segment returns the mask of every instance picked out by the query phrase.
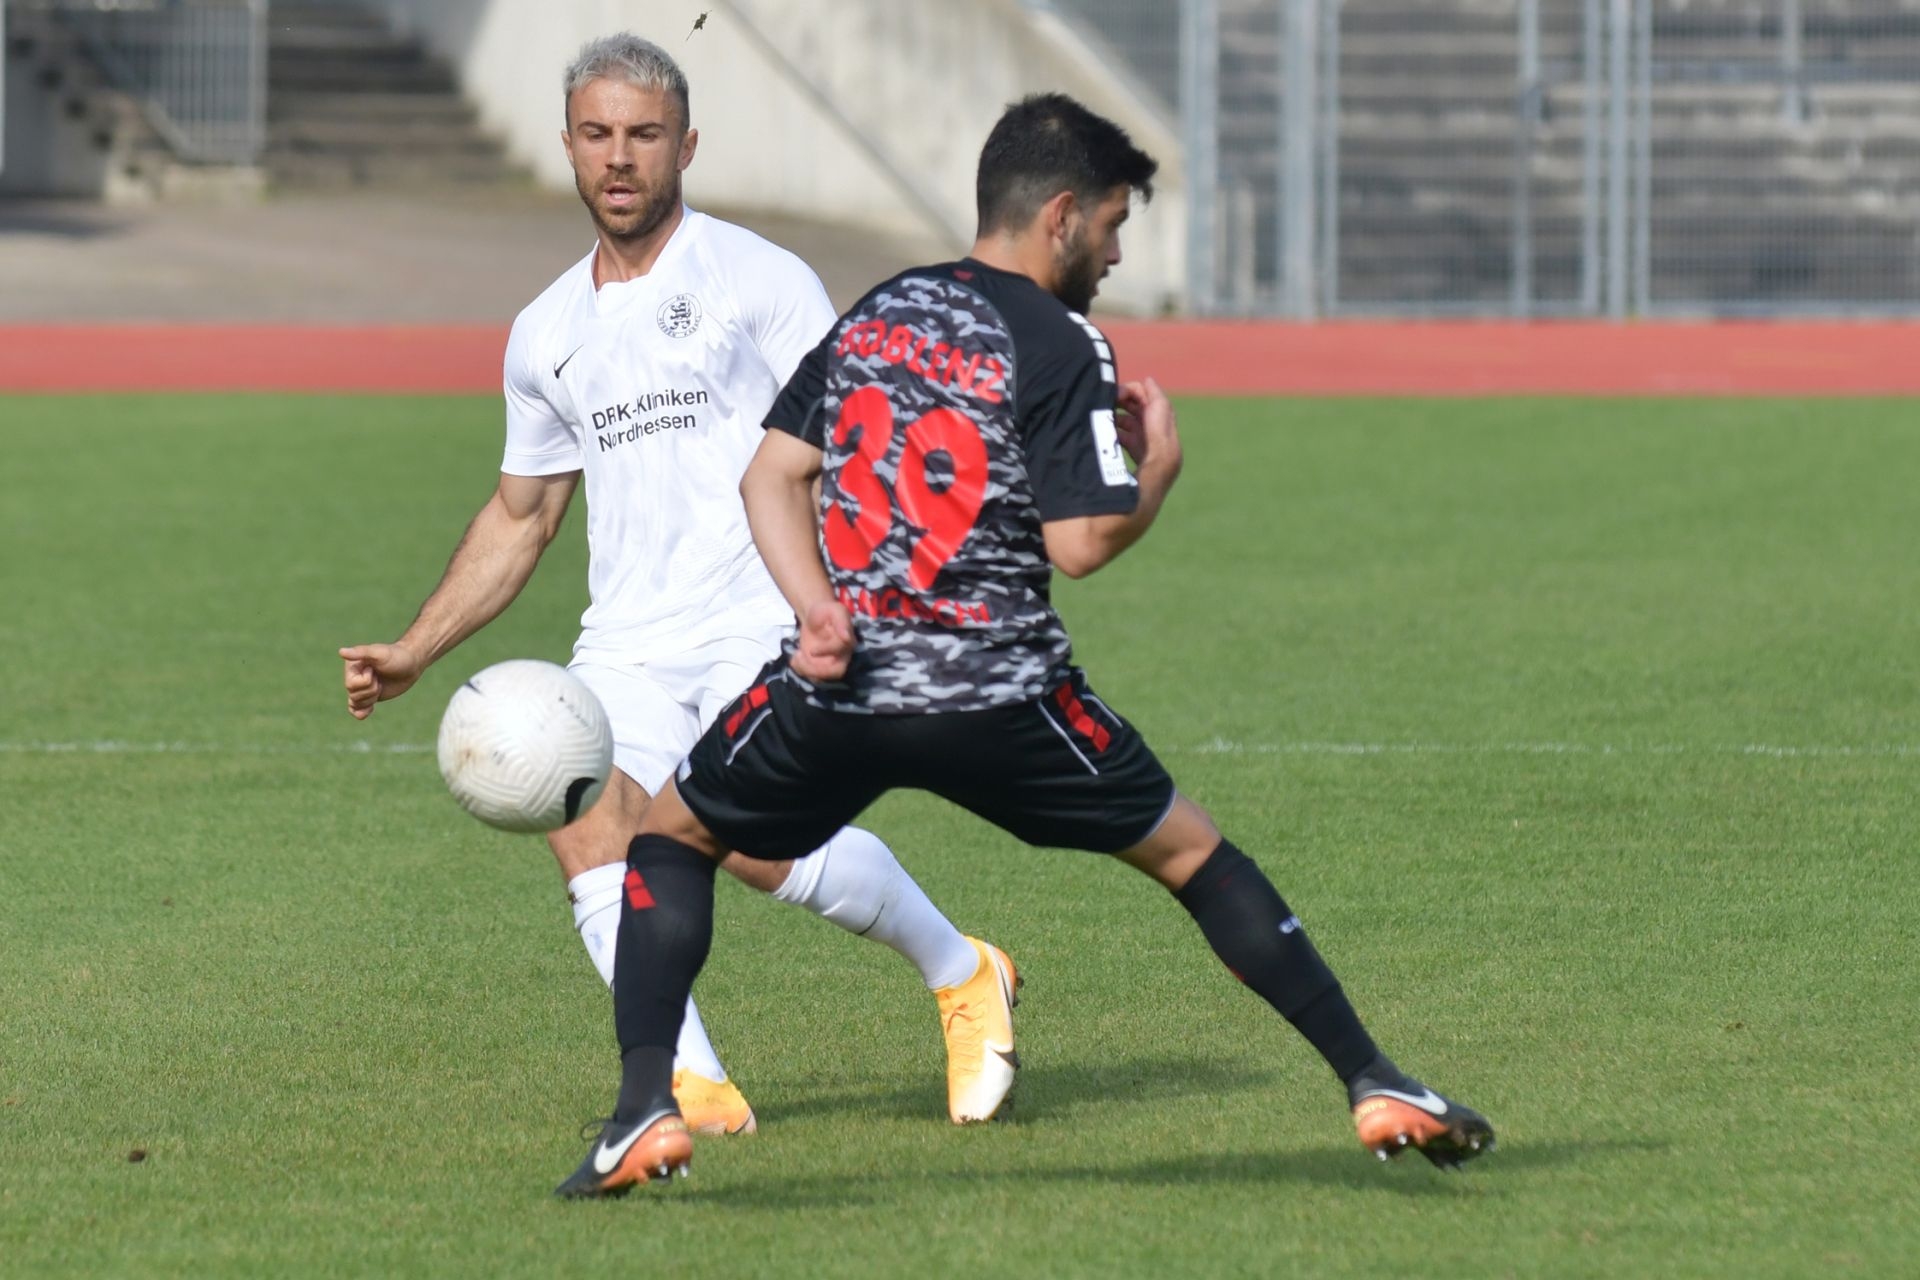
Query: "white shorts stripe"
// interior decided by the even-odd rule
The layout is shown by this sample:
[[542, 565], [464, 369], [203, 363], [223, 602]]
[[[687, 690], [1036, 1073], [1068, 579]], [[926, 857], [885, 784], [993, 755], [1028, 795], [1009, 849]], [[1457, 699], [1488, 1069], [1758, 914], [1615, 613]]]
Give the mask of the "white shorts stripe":
[[1048, 712], [1044, 702], [1036, 702], [1034, 705], [1050, 728], [1065, 742], [1074, 754], [1092, 774], [1098, 776], [1100, 770], [1078, 749], [1065, 729], [1056, 722]]

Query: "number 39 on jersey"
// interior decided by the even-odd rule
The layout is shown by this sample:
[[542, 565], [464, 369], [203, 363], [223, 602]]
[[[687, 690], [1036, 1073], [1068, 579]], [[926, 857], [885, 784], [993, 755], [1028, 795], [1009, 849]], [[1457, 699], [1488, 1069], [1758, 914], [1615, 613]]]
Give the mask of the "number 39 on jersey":
[[[935, 408], [909, 422], [899, 422], [885, 388], [871, 384], [849, 394], [829, 434], [834, 448], [851, 451], [834, 475], [824, 522], [824, 539], [829, 558], [841, 569], [856, 571], [869, 567], [878, 548], [898, 523], [904, 526], [910, 558], [907, 581], [917, 591], [931, 590], [941, 570], [963, 546], [986, 502], [989, 473], [987, 448], [978, 426], [962, 412], [948, 407]], [[894, 476], [890, 485], [882, 473], [889, 469]]]

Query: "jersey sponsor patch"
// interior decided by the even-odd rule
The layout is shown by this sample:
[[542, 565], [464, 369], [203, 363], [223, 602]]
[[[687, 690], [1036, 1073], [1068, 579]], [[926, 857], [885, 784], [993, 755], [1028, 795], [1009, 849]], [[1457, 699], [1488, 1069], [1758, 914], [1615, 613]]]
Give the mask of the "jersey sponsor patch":
[[1127, 467], [1123, 450], [1118, 439], [1113, 410], [1101, 409], [1091, 412], [1091, 424], [1103, 481], [1110, 486], [1133, 485], [1137, 482]]

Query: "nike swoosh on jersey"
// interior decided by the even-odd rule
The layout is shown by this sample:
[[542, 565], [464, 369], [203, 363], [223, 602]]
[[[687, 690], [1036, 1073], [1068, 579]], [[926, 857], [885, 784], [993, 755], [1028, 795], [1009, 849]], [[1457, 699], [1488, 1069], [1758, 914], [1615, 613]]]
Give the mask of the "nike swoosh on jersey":
[[564, 359], [554, 367], [553, 372], [555, 378], [558, 379], [562, 371], [566, 366], [583, 347], [584, 343], [582, 346], [576, 348]]
[[605, 1145], [604, 1139], [593, 1154], [593, 1167], [596, 1172], [603, 1175], [613, 1172], [629, 1149], [645, 1131], [646, 1125], [637, 1126], [620, 1142], [612, 1146]]
[[1378, 1096], [1390, 1098], [1404, 1102], [1437, 1117], [1444, 1115], [1448, 1109], [1447, 1102], [1429, 1088], [1423, 1086], [1423, 1096], [1416, 1096], [1392, 1089], [1378, 1088], [1368, 1090], [1361, 1099]]

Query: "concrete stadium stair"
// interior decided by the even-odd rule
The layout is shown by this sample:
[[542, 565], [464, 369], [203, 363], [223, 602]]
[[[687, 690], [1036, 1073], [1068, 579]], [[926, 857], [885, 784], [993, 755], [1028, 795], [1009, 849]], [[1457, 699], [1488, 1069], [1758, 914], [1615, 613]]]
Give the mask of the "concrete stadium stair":
[[[1920, 10], [1839, 0], [1807, 0], [1804, 42], [1811, 116], [1792, 122], [1781, 111], [1775, 0], [1657, 0], [1655, 16], [1650, 257], [1653, 301], [1729, 307], [1920, 303]], [[1502, 307], [1509, 296], [1515, 173], [1517, 26], [1514, 0], [1342, 0], [1340, 47], [1339, 294], [1345, 307]], [[1277, 145], [1281, 94], [1279, 6], [1274, 0], [1221, 0], [1221, 196], [1252, 226], [1251, 254], [1231, 267], [1269, 299], [1275, 276]], [[1547, 88], [1531, 161], [1535, 296], [1550, 307], [1579, 299], [1585, 92], [1581, 59], [1582, 5], [1576, 0], [1542, 0], [1541, 52]], [[1146, 26], [1110, 20], [1101, 32], [1170, 103], [1177, 92], [1161, 49], [1147, 56], [1128, 42]], [[1125, 11], [1128, 0], [1083, 0], [1080, 9]]]
[[452, 70], [426, 53], [417, 41], [393, 34], [382, 16], [356, 3], [276, 0], [269, 9], [268, 143], [264, 161], [273, 187], [282, 190], [526, 186], [531, 178], [509, 160], [499, 142], [482, 131], [473, 108], [463, 100]]

